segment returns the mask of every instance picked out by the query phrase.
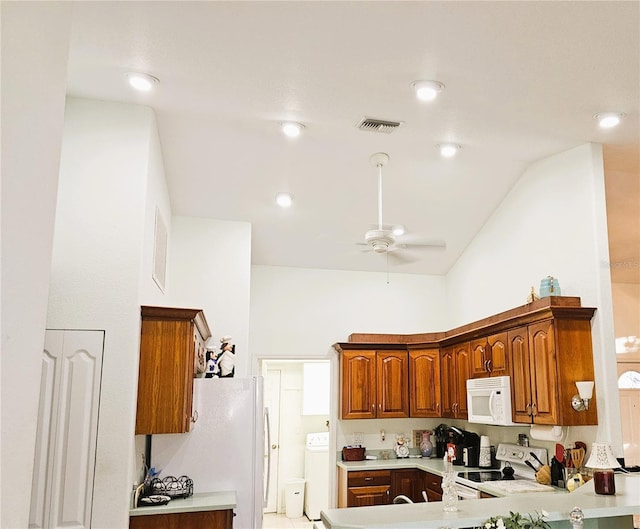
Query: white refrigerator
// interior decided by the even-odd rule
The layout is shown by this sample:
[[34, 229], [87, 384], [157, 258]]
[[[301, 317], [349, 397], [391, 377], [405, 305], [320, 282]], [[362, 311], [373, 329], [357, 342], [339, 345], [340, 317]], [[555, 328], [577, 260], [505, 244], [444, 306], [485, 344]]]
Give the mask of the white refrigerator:
[[263, 405], [263, 377], [247, 378], [203, 378], [194, 380], [194, 396], [193, 409], [197, 411], [197, 419], [189, 433], [153, 435], [151, 447], [151, 465], [161, 473], [159, 477], [188, 475], [194, 482], [194, 493], [235, 490], [237, 495], [237, 506], [235, 510], [234, 527], [245, 529], [261, 529], [265, 494], [265, 479], [268, 484], [268, 450], [264, 451], [268, 438], [268, 414]]

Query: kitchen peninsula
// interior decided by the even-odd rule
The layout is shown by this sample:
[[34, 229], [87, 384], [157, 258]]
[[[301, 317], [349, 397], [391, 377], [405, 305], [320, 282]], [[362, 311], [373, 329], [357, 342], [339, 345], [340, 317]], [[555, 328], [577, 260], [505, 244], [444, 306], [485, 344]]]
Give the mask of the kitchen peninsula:
[[632, 515], [640, 513], [640, 475], [616, 474], [616, 494], [612, 496], [595, 495], [592, 480], [572, 493], [522, 493], [496, 498], [468, 500], [458, 502], [458, 512], [444, 513], [441, 502], [386, 505], [328, 510], [321, 513], [321, 519], [327, 529], [434, 529], [476, 527], [492, 516], [503, 514], [507, 515], [511, 512], [530, 513], [543, 510], [549, 515], [545, 518], [553, 529], [570, 529], [569, 514], [574, 507], [579, 507], [584, 512], [584, 529], [633, 529]]

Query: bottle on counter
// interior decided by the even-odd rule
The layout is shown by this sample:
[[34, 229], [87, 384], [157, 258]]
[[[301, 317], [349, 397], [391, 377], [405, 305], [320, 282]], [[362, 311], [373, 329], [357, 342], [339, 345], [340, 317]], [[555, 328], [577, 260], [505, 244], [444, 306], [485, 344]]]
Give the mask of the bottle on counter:
[[454, 512], [458, 510], [457, 504], [458, 500], [458, 496], [455, 485], [455, 480], [457, 472], [453, 469], [452, 454], [448, 452], [444, 457], [444, 470], [442, 480], [442, 496], [443, 512]]

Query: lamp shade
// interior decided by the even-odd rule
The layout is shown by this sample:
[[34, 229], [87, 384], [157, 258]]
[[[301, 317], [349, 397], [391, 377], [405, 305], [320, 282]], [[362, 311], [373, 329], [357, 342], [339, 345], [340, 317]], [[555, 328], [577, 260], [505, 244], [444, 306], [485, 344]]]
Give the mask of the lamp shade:
[[594, 469], [610, 469], [617, 468], [621, 466], [615, 457], [609, 444], [605, 443], [592, 443], [591, 455], [585, 466], [586, 467]]
[[582, 399], [591, 399], [593, 395], [594, 381], [577, 381], [575, 383], [577, 387], [579, 394]]

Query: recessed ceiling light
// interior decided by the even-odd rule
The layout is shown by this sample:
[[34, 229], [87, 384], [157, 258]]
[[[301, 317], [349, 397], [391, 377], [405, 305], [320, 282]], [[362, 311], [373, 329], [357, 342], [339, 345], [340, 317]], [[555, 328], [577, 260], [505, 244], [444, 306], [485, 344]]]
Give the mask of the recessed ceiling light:
[[288, 137], [293, 138], [298, 137], [301, 133], [304, 127], [301, 123], [293, 122], [282, 122], [281, 126], [283, 133]]
[[624, 113], [610, 112], [606, 112], [602, 113], [594, 114], [594, 119], [598, 120], [600, 127], [605, 129], [612, 128], [616, 126], [620, 123], [622, 118], [624, 117]]
[[423, 101], [431, 101], [435, 99], [440, 91], [444, 90], [444, 84], [438, 81], [425, 80], [423, 81], [414, 81], [411, 85], [415, 92], [417, 98]]
[[440, 152], [441, 156], [448, 158], [455, 156], [457, 152], [460, 148], [460, 146], [456, 144], [446, 143], [448, 144], [442, 144], [438, 145]]
[[155, 84], [159, 83], [158, 79], [150, 75], [142, 73], [135, 72], [131, 72], [126, 74], [130, 85], [135, 89], [139, 91], [147, 92], [152, 90]]
[[276, 202], [279, 206], [283, 208], [287, 208], [291, 206], [293, 202], [294, 198], [292, 194], [284, 192], [277, 193], [275, 198]]
[[404, 235], [405, 231], [406, 231], [404, 226], [402, 225], [396, 225], [392, 227], [392, 232], [394, 236], [400, 236]]

